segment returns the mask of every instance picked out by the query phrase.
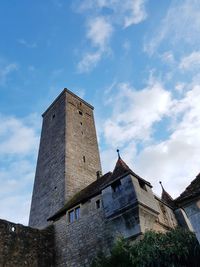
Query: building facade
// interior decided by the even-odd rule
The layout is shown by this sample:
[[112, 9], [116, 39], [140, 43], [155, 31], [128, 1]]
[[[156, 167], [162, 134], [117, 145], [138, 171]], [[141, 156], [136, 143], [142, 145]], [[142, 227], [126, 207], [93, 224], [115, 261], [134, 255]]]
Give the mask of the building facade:
[[[29, 223], [29, 228], [3, 221], [0, 225], [0, 232], [6, 236], [7, 243], [0, 237], [0, 252], [2, 250], [2, 255], [6, 255], [7, 262], [9, 267], [16, 266], [16, 258], [20, 258], [20, 266], [31, 266], [88, 267], [99, 251], [108, 253], [117, 238], [122, 237], [133, 240], [139, 238], [148, 230], [165, 232], [179, 225], [187, 228], [192, 229], [187, 217], [182, 205], [178, 205], [163, 188], [161, 199], [153, 193], [151, 184], [131, 170], [119, 155], [113, 170], [103, 175], [101, 173], [101, 166], [92, 106], [65, 88], [58, 97], [43, 114], [43, 123], [32, 200]], [[37, 241], [34, 248], [28, 248], [24, 254], [15, 254], [15, 265], [8, 259], [13, 257], [12, 250], [6, 250], [15, 234], [16, 240], [21, 240], [22, 250], [31, 235]], [[34, 264], [30, 265], [30, 251], [34, 251]], [[43, 256], [39, 256], [38, 251], [44, 251], [44, 260], [40, 261]], [[44, 248], [39, 245], [43, 239]], [[50, 265], [48, 259], [52, 259]]]

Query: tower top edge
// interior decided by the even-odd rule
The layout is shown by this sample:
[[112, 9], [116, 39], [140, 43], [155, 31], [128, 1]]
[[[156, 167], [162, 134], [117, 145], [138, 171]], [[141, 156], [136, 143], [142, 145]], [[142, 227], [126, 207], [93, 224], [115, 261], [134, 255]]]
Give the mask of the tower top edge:
[[60, 98], [62, 96], [65, 94], [69, 94], [71, 95], [86, 105], [93, 110], [94, 110], [94, 107], [90, 104], [75, 94], [67, 88], [64, 88], [63, 90], [50, 105], [45, 111], [42, 115], [43, 118], [45, 115], [51, 108]]

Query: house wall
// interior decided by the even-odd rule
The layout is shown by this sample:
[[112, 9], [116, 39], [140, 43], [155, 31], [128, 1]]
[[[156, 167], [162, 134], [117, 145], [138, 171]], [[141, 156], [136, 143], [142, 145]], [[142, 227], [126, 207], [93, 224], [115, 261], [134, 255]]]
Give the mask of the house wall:
[[128, 238], [138, 236], [141, 232], [139, 212], [137, 201], [137, 196], [133, 184], [131, 175], [126, 176], [120, 179], [121, 183], [121, 190], [116, 192], [113, 191], [112, 184], [104, 189], [102, 192], [102, 196], [103, 206], [105, 214], [105, 218], [110, 226], [112, 230], [112, 235], [115, 240], [118, 236], [122, 236]]
[[138, 178], [132, 175], [131, 176], [131, 177], [135, 192], [136, 192], [136, 198], [138, 202], [142, 205], [147, 207], [156, 213], [158, 213], [159, 212], [157, 204], [155, 200], [154, 194], [153, 193], [151, 187], [146, 184], [144, 185], [145, 189], [141, 188], [140, 184], [139, 183]]
[[200, 244], [200, 199], [196, 199], [198, 200], [195, 200], [186, 206], [183, 207], [186, 213], [188, 218], [192, 225], [194, 231], [199, 242]]
[[105, 215], [107, 218], [112, 216], [118, 212], [122, 209], [128, 206], [132, 205], [132, 206], [136, 204], [136, 194], [133, 185], [132, 180], [130, 175], [128, 175], [120, 180], [121, 182], [121, 191], [119, 192], [114, 192], [111, 185], [105, 188], [102, 192], [103, 208], [104, 206]]
[[179, 208], [175, 210], [174, 213], [175, 215], [179, 226], [189, 230], [192, 231], [194, 231], [192, 226], [185, 212], [182, 208]]
[[112, 242], [112, 237], [110, 234], [109, 226], [104, 219], [104, 213], [102, 208], [96, 209], [95, 203], [99, 196], [81, 205], [81, 210], [80, 219], [71, 223], [68, 222], [68, 216], [66, 215], [62, 216], [58, 221], [54, 222], [55, 232], [55, 240], [56, 262], [56, 266], [63, 267], [69, 266], [70, 267], [81, 267], [90, 266], [91, 263], [98, 251], [103, 251], [107, 254]]
[[[137, 183], [131, 175], [121, 178], [121, 191], [113, 192], [112, 184], [102, 190], [102, 193], [88, 200], [87, 202], [80, 204], [80, 219], [69, 224], [68, 213], [60, 218], [58, 221], [54, 222], [55, 230], [56, 262], [56, 266], [83, 267], [90, 266], [91, 263], [98, 251], [102, 251], [108, 253], [116, 239], [119, 237], [129, 238], [133, 239], [149, 230], [165, 231], [176, 226], [177, 222], [172, 209], [155, 198], [151, 190], [151, 189], [147, 191], [135, 186]], [[101, 208], [97, 210], [96, 202], [99, 198], [101, 202]], [[149, 194], [149, 203], [147, 203], [148, 196]], [[159, 204], [163, 205], [162, 210]], [[140, 200], [140, 203], [137, 198], [137, 196]]]

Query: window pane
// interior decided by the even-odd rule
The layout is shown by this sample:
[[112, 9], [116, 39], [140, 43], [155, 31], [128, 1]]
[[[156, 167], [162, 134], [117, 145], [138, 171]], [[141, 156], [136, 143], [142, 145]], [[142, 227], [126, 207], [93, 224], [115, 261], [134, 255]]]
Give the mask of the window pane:
[[72, 221], [73, 223], [75, 219], [74, 214], [74, 210], [73, 210], [69, 212], [69, 220], [70, 224]]
[[78, 220], [80, 216], [80, 207], [77, 207], [75, 210], [75, 219]]

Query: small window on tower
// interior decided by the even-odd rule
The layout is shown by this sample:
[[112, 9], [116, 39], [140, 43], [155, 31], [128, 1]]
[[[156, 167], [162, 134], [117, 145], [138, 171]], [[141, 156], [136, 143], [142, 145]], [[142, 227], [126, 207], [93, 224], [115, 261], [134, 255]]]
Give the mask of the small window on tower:
[[85, 164], [86, 161], [85, 156], [83, 156], [83, 161]]
[[82, 115], [83, 115], [82, 111], [79, 110], [79, 114]]
[[55, 114], [53, 114], [52, 117], [53, 120], [55, 118]]

